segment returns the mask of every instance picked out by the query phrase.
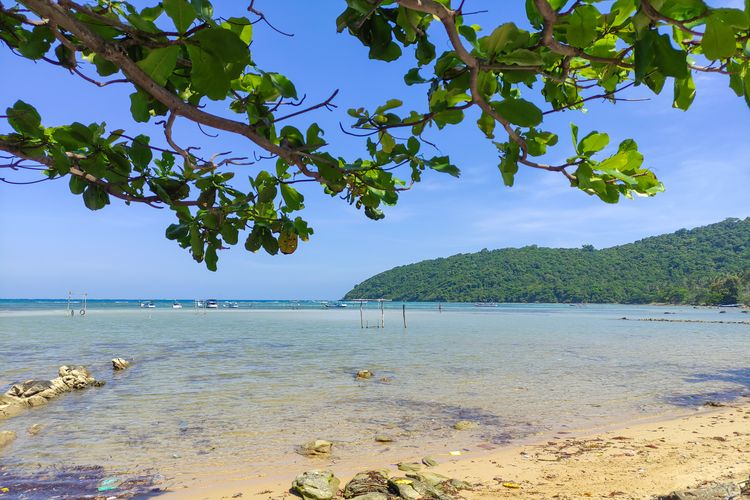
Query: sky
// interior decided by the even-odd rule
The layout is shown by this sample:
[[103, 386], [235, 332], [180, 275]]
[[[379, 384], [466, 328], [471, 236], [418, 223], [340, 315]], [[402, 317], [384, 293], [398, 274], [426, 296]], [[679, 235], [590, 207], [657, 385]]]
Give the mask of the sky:
[[[0, 185], [0, 298], [52, 298], [65, 296], [69, 290], [88, 293], [90, 298], [136, 298], [337, 299], [364, 279], [393, 267], [432, 258], [489, 249], [530, 245], [568, 247], [590, 244], [601, 248], [736, 217], [750, 217], [750, 109], [729, 90], [725, 77], [697, 75], [697, 98], [688, 113], [671, 108], [671, 91], [657, 97], [636, 88], [630, 97], [650, 97], [649, 102], [592, 103], [586, 111], [551, 114], [544, 127], [559, 134], [558, 161], [570, 154], [569, 122], [576, 121], [584, 134], [591, 130], [608, 131], [614, 145], [627, 138], [636, 139], [648, 165], [666, 185], [666, 191], [652, 198], [640, 198], [609, 205], [570, 187], [561, 175], [522, 168], [512, 189], [504, 187], [498, 171], [496, 149], [476, 128], [472, 114], [459, 126], [426, 135], [463, 170], [460, 180], [431, 171], [393, 207], [387, 208], [384, 221], [372, 221], [342, 200], [324, 195], [319, 187], [305, 185], [305, 217], [316, 233], [291, 256], [252, 254], [240, 247], [221, 252], [218, 272], [209, 272], [175, 243], [164, 238], [164, 229], [174, 220], [170, 212], [116, 201], [96, 213], [86, 209], [80, 197], [70, 194], [66, 180], [23, 186]], [[346, 109], [359, 106], [374, 107], [391, 98], [401, 98], [409, 109], [425, 109], [425, 89], [403, 86], [402, 76], [413, 64], [410, 52], [397, 63], [369, 61], [366, 48], [351, 36], [336, 33], [335, 19], [343, 8], [344, 1], [256, 0], [256, 4], [278, 28], [295, 36], [283, 37], [263, 24], [256, 24], [251, 52], [259, 67], [288, 75], [309, 103], [322, 101], [337, 88], [336, 111], [319, 110], [304, 120], [321, 123], [332, 149], [347, 157], [356, 157], [364, 144], [339, 132], [338, 123], [347, 123]], [[80, 121], [85, 123], [106, 121], [110, 129], [123, 128], [134, 134], [143, 131], [160, 139], [160, 126], [135, 124], [129, 114], [130, 85], [114, 85], [100, 89], [53, 67], [17, 57], [4, 48], [0, 52], [0, 110], [21, 99], [37, 107], [46, 126]], [[207, 138], [193, 125], [178, 122], [174, 134], [182, 144], [200, 144], [205, 155], [227, 150], [253, 155], [250, 145], [233, 137]], [[522, 1], [468, 0], [470, 10], [488, 10], [471, 21], [490, 26], [513, 20], [522, 25]], [[242, 1], [214, 1], [217, 13], [241, 14]], [[444, 38], [437, 36], [438, 53], [448, 48]], [[738, 3], [714, 1], [717, 6]], [[241, 167], [255, 172], [258, 166]]]

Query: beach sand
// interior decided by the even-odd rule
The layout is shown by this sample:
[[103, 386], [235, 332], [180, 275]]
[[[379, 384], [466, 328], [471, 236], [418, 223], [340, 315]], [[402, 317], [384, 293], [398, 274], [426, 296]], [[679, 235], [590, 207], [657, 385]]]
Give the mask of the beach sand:
[[[439, 465], [427, 470], [475, 484], [474, 490], [461, 492], [468, 499], [513, 498], [648, 498], [673, 491], [730, 481], [735, 483], [747, 480], [750, 473], [750, 400], [746, 397], [722, 407], [703, 407], [683, 416], [630, 422], [618, 428], [558, 432], [533, 443], [509, 446], [489, 451], [483, 450], [478, 442], [476, 451], [462, 451], [461, 456], [435, 455]], [[312, 460], [308, 468], [279, 471], [272, 478], [236, 479], [222, 478], [221, 483], [207, 478], [187, 488], [176, 487], [163, 498], [198, 499], [216, 499], [236, 497], [273, 499], [298, 498], [287, 491], [295, 476], [307, 469], [329, 468], [342, 480], [341, 487], [357, 472], [373, 468], [388, 468], [395, 475], [402, 475], [392, 463], [373, 463], [376, 458], [366, 457], [361, 464], [330, 464]], [[409, 462], [420, 461], [421, 457], [417, 450], [413, 456], [403, 456], [402, 461]], [[506, 487], [502, 483], [511, 483], [517, 487]]]

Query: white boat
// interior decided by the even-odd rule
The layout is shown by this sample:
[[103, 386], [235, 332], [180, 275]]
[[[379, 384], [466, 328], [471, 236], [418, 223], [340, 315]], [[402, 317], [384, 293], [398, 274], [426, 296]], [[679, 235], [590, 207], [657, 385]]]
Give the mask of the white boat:
[[180, 309], [183, 307], [182, 304], [175, 300], [172, 305], [172, 308], [175, 309]]
[[228, 308], [239, 308], [239, 304], [236, 302], [228, 301], [223, 304], [223, 307]]
[[143, 308], [156, 308], [156, 306], [154, 302], [152, 301], [143, 301], [140, 303], [140, 307]]
[[219, 307], [218, 302], [214, 299], [209, 299], [205, 301], [205, 308], [212, 309], [218, 309]]
[[339, 302], [334, 302], [336, 303], [323, 303], [324, 308], [347, 308], [348, 304], [343, 303]]

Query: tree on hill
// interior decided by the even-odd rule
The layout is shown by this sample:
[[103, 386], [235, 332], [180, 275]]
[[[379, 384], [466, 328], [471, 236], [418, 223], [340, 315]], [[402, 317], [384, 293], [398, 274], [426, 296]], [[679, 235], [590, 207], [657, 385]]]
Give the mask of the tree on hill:
[[[239, 243], [242, 231], [246, 250], [291, 253], [313, 233], [300, 214], [305, 200], [294, 185], [307, 182], [319, 184], [324, 193], [362, 209], [369, 218], [382, 219], [381, 205], [395, 205], [401, 193], [418, 183], [427, 168], [458, 177], [460, 170], [447, 156], [429, 155], [428, 128], [442, 129], [468, 120], [467, 113], [476, 111], [478, 128], [497, 148], [502, 181], [510, 187], [520, 166], [555, 172], [573, 187], [610, 203], [635, 195], [652, 196], [663, 189], [631, 138], [622, 140], [613, 155], [602, 154], [611, 141], [607, 133], [571, 128], [572, 146], [559, 145], [558, 132], [544, 129], [545, 116], [565, 110], [582, 110], [589, 100], [621, 101], [632, 86], [645, 86], [655, 93], [672, 92], [674, 107], [687, 111], [696, 93], [694, 73], [707, 73], [726, 80], [731, 90], [750, 105], [750, 1], [745, 9], [709, 7], [703, 0], [525, 0], [530, 32], [505, 19], [483, 29], [468, 22], [467, 2], [446, 0], [346, 0], [342, 14], [330, 25], [359, 39], [373, 60], [414, 59], [415, 66], [404, 75], [404, 84], [424, 87], [426, 102], [417, 109], [404, 109], [404, 103], [396, 97], [373, 109], [349, 109], [351, 133], [363, 137], [362, 155], [354, 158], [342, 157], [313, 118], [316, 111], [334, 106], [337, 90], [321, 103], [303, 103], [295, 84], [282, 74], [257, 66], [251, 56], [251, 43], [274, 43], [270, 40], [253, 40], [253, 24], [269, 21], [253, 0], [248, 2], [248, 17], [226, 17], [207, 0], [166, 0], [141, 9], [124, 0], [20, 0], [0, 3], [0, 41], [15, 55], [54, 66], [101, 89], [110, 85], [131, 86], [130, 109], [134, 122], [153, 123], [154, 136], [129, 134], [125, 129], [108, 130], [105, 123], [47, 125], [31, 103], [7, 102], [5, 131], [0, 130], [0, 146], [8, 169], [38, 171], [38, 181], [67, 178], [70, 188], [92, 211], [105, 207], [112, 198], [171, 209], [177, 218], [165, 234], [215, 271], [220, 250]], [[215, 155], [205, 157], [172, 133], [176, 121], [190, 121], [217, 134]], [[228, 135], [240, 136], [256, 149], [252, 158], [221, 153], [220, 140]], [[544, 159], [553, 147], [567, 152], [565, 162], [552, 165]], [[449, 48], [439, 54], [434, 43], [437, 37], [447, 36]]]
[[750, 217], [744, 220], [730, 219], [711, 225], [648, 238], [633, 243], [598, 250], [586, 245], [581, 249], [563, 248], [556, 249], [531, 246], [457, 255], [440, 259], [424, 261], [388, 270], [363, 281], [346, 294], [345, 298], [381, 297], [394, 300], [476, 302], [541, 302], [658, 303], [723, 305], [750, 302]]

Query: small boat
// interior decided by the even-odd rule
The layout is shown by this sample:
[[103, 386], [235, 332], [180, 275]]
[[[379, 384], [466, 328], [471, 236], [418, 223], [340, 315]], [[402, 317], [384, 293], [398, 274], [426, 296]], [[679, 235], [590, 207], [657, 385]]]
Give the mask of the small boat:
[[172, 305], [172, 308], [175, 309], [180, 309], [183, 307], [182, 304], [175, 300]]
[[152, 301], [143, 301], [140, 303], [140, 307], [143, 308], [156, 308], [156, 306], [154, 302]]
[[235, 309], [240, 307], [239, 306], [237, 302], [234, 302], [228, 301], [223, 304], [223, 307], [227, 308], [231, 308]]
[[218, 309], [219, 307], [218, 302], [214, 299], [209, 299], [205, 301], [205, 308], [210, 309]]
[[334, 302], [336, 303], [323, 303], [324, 308], [347, 308], [348, 304], [343, 303], [339, 302]]

